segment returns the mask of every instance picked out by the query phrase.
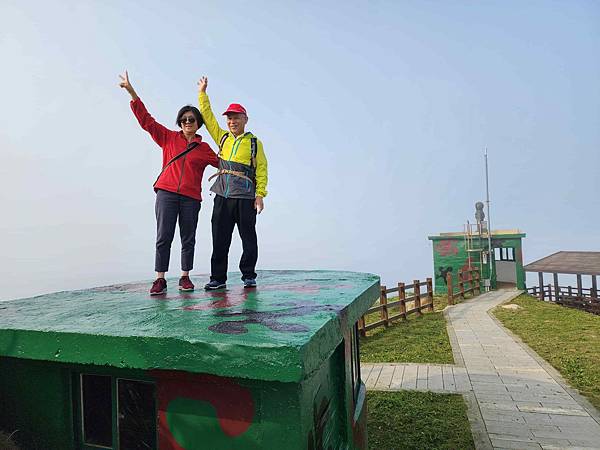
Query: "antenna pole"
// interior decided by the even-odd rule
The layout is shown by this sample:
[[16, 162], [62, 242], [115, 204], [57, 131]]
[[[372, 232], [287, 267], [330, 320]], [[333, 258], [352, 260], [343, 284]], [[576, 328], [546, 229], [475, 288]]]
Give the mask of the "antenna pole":
[[488, 251], [489, 271], [490, 289], [491, 287], [491, 282], [493, 273], [492, 254], [491, 234], [492, 230], [491, 225], [490, 206], [489, 191], [489, 186], [488, 163], [488, 153], [486, 145], [484, 156], [485, 161], [486, 191], [487, 214], [488, 222]]

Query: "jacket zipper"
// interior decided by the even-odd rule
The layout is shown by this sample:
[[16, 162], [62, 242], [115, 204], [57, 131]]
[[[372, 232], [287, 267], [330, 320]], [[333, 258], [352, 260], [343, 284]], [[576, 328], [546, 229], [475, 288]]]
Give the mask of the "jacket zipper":
[[180, 191], [180, 188], [181, 182], [185, 168], [185, 161], [188, 155], [187, 154], [183, 157], [182, 164], [182, 169], [180, 175], [178, 184], [177, 193], [181, 192]]
[[[241, 139], [242, 139], [250, 132], [247, 132], [242, 135], [237, 137], [233, 136], [234, 138], [234, 143], [233, 143], [229, 158], [228, 159], [228, 165], [230, 171], [231, 169], [231, 161], [232, 157], [236, 154], [240, 144], [241, 144]], [[225, 198], [228, 198], [229, 188], [230, 175], [228, 173], [226, 176], [226, 181]], [[240, 140], [238, 144], [238, 139]], [[234, 150], [235, 148], [235, 152], [234, 154]], [[237, 147], [236, 145], [237, 142]]]

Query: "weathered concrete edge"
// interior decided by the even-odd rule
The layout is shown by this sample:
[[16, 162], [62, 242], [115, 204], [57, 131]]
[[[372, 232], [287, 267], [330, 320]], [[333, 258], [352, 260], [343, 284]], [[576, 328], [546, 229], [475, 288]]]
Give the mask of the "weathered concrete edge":
[[476, 449], [479, 450], [492, 450], [493, 447], [490, 439], [477, 400], [473, 391], [462, 393], [463, 398], [467, 406], [467, 417], [470, 424], [473, 441]]
[[[525, 352], [529, 354], [545, 370], [585, 411], [600, 425], [600, 412], [589, 402], [590, 401], [578, 392], [575, 388], [571, 387], [558, 371], [525, 343], [523, 341], [520, 337], [507, 328], [492, 314], [492, 307], [486, 312], [494, 322], [521, 346]], [[524, 292], [519, 290], [519, 294], [508, 299], [507, 299], [495, 307], [508, 303]]]
[[421, 363], [405, 362], [407, 363], [399, 362], [386, 363], [376, 362], [374, 363], [368, 362], [363, 363], [365, 364], [361, 363], [361, 367], [366, 366], [374, 366], [372, 367], [379, 366], [425, 366], [448, 367], [456, 367], [456, 364], [432, 363]]
[[450, 319], [448, 310], [455, 305], [449, 305], [444, 308], [443, 313], [446, 324], [446, 329], [449, 339], [455, 364], [460, 367], [465, 367], [464, 359], [462, 353], [455, 330]]

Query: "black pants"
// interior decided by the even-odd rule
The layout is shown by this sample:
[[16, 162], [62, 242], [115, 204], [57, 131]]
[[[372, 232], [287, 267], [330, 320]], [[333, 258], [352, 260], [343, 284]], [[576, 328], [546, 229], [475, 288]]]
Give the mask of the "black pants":
[[215, 280], [221, 283], [225, 282], [227, 278], [228, 260], [228, 254], [231, 242], [234, 226], [237, 225], [242, 244], [243, 250], [239, 266], [243, 279], [256, 278], [255, 268], [258, 257], [258, 250], [256, 230], [256, 212], [253, 199], [247, 199], [225, 198], [219, 195], [215, 195], [212, 217], [212, 229], [213, 251], [211, 262], [211, 280]]
[[155, 272], [167, 272], [169, 268], [170, 251], [175, 232], [176, 224], [179, 220], [179, 226], [181, 242], [181, 267], [182, 271], [192, 270], [193, 266], [195, 243], [195, 238], [199, 212], [201, 207], [201, 201], [182, 195], [159, 189], [156, 194], [155, 210], [157, 223], [157, 233], [155, 263]]

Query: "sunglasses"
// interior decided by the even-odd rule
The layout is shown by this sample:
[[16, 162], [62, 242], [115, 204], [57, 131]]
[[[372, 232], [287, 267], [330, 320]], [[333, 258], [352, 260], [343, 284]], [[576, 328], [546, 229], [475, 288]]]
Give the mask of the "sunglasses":
[[187, 116], [189, 117], [182, 117], [180, 120], [181, 123], [188, 123], [192, 124], [196, 122], [196, 121], [195, 117], [191, 116]]

